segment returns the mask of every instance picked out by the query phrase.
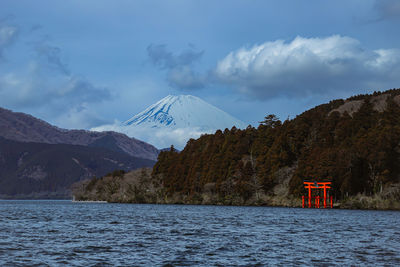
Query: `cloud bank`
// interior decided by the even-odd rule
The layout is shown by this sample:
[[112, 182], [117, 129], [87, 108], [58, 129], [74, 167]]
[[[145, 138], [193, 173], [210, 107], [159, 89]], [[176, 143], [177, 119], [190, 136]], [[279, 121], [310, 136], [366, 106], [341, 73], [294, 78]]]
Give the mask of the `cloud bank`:
[[0, 61], [3, 57], [3, 54], [5, 49], [8, 47], [16, 40], [18, 32], [18, 28], [14, 26], [8, 24], [4, 22], [0, 21]]
[[192, 47], [188, 50], [176, 55], [169, 51], [167, 49], [165, 45], [149, 45], [147, 48], [147, 53], [150, 60], [154, 65], [163, 70], [166, 70], [167, 74], [166, 78], [169, 85], [177, 89], [185, 91], [196, 89], [204, 87], [205, 80], [204, 76], [194, 71], [194, 64], [202, 58], [204, 51], [196, 52]]
[[[18, 44], [19, 51], [18, 60], [13, 53], [7, 54], [7, 60], [0, 63], [0, 105], [14, 110], [26, 112], [41, 117], [45, 117], [58, 126], [68, 128], [87, 128], [110, 122], [100, 118], [90, 106], [108, 100], [112, 97], [111, 91], [106, 87], [96, 86], [81, 75], [74, 73], [62, 59], [62, 52], [60, 48], [49, 43], [47, 39], [40, 38], [36, 32], [17, 34], [23, 32], [17, 27], [3, 21], [0, 25], [0, 59], [5, 53], [6, 48]], [[22, 61], [20, 55], [24, 55]]]
[[90, 129], [93, 131], [114, 131], [123, 133], [128, 136], [136, 138], [151, 144], [159, 149], [168, 148], [173, 144], [176, 149], [182, 150], [185, 146], [187, 142], [190, 138], [197, 139], [203, 134], [210, 133], [214, 133], [216, 130], [205, 131], [197, 127], [193, 127], [177, 128], [175, 129], [167, 127], [163, 128], [129, 127], [123, 126], [121, 122], [115, 121], [114, 124], [105, 125], [97, 127]]
[[337, 35], [324, 38], [309, 38], [297, 37], [290, 42], [279, 40], [272, 42], [268, 42], [248, 48], [242, 48], [229, 54], [217, 63], [214, 73], [219, 83], [228, 85], [234, 88], [240, 93], [252, 98], [263, 99], [279, 96], [299, 97], [308, 94], [324, 94], [339, 90], [347, 90], [361, 88], [365, 90], [371, 88], [390, 87], [400, 81], [400, 49], [387, 49], [369, 50], [364, 48], [358, 40]]

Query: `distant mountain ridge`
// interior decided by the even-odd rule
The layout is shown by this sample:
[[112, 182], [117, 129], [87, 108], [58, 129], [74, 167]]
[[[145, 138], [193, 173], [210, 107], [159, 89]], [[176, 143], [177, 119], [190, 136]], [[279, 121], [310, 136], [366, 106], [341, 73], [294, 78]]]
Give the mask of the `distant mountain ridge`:
[[14, 141], [0, 137], [0, 198], [70, 198], [70, 187], [73, 183], [96, 176], [101, 176], [118, 169], [131, 170], [141, 167], [153, 167], [154, 161], [131, 156], [123, 152], [116, 152], [105, 148], [65, 144], [52, 144]]
[[116, 151], [122, 151], [132, 156], [153, 160], [156, 160], [159, 152], [155, 147], [142, 141], [132, 138], [120, 133], [108, 131], [109, 132], [95, 132], [83, 130], [67, 130], [56, 127], [44, 121], [24, 113], [13, 112], [6, 109], [0, 108], [0, 136], [12, 140], [24, 142], [33, 142], [53, 144], [65, 144], [104, 147]]
[[104, 175], [115, 170], [123, 170], [127, 171], [143, 167], [149, 167], [153, 166], [159, 152], [155, 147], [142, 141], [132, 138], [120, 133], [112, 132], [94, 132], [82, 130], [68, 130], [55, 127], [44, 121], [27, 114], [14, 112], [0, 108], [0, 198], [65, 198], [70, 197], [69, 187], [74, 183], [83, 179]]

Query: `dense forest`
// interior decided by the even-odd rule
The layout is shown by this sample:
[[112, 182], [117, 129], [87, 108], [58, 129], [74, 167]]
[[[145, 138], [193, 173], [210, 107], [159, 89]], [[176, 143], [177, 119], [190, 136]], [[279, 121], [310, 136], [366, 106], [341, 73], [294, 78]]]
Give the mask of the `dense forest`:
[[333, 195], [339, 199], [359, 193], [371, 195], [381, 191], [384, 187], [399, 182], [400, 168], [400, 89], [395, 89], [384, 92], [376, 92], [372, 95], [358, 95], [345, 100], [335, 100], [307, 111], [293, 119], [282, 122], [274, 115], [268, 115], [257, 128], [252, 127], [242, 130], [234, 128], [222, 131], [218, 130], [215, 134], [205, 135], [196, 140], [190, 140], [182, 152], [178, 153], [172, 150], [160, 153], [158, 160], [153, 169], [153, 175], [161, 178], [168, 195], [178, 194], [196, 198], [209, 189], [224, 198], [239, 197], [244, 200], [264, 194], [273, 194], [272, 189], [287, 178], [289, 193], [294, 196], [299, 196], [304, 193], [303, 180], [331, 181], [333, 185]]
[[[182, 152], [172, 149], [161, 152], [151, 174], [146, 175], [147, 184], [152, 181], [151, 190], [154, 194], [148, 202], [163, 203], [230, 204], [239, 205], [277, 205], [296, 206], [300, 205], [300, 195], [305, 194], [303, 180], [332, 181], [332, 188], [330, 193], [338, 203], [357, 195], [369, 197], [379, 195], [378, 201], [388, 200], [387, 208], [400, 208], [400, 89], [393, 89], [383, 92], [376, 92], [371, 95], [358, 95], [345, 100], [335, 100], [307, 111], [293, 119], [282, 122], [274, 115], [267, 115], [257, 128], [249, 126], [243, 130], [235, 128], [215, 131], [215, 134], [204, 134], [198, 140], [190, 139]], [[99, 186], [98, 194], [110, 178], [92, 179], [90, 187], [95, 188], [96, 181]], [[107, 199], [126, 199], [127, 190], [120, 190], [122, 195], [115, 197], [108, 196]], [[85, 199], [85, 189], [78, 194]], [[370, 207], [380, 207], [376, 203]], [[99, 196], [91, 198], [100, 200]], [[124, 181], [124, 175], [119, 180]]]

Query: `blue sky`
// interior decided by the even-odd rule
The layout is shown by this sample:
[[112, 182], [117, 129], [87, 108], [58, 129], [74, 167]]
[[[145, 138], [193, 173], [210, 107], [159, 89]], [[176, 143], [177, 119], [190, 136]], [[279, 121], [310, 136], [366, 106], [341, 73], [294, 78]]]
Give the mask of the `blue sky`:
[[41, 0], [31, 1], [1, 0], [0, 5], [0, 106], [16, 111], [27, 112], [60, 127], [86, 129], [119, 120], [124, 121], [160, 99], [170, 94], [190, 94], [198, 96], [247, 123], [255, 125], [267, 114], [277, 114], [281, 119], [292, 118], [310, 108], [337, 98], [400, 87], [400, 0], [342, 0], [334, 1], [320, 0], [298, 1], [292, 0], [194, 1], [186, 0], [106, 1], [102, 0], [68, 1]]

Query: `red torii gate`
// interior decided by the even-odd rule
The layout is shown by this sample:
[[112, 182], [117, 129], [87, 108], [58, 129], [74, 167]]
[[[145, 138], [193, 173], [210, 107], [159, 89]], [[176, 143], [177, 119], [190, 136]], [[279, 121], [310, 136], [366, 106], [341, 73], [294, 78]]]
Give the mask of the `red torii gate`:
[[[324, 208], [327, 208], [327, 189], [330, 189], [331, 182], [306, 182], [305, 180], [304, 184], [306, 189], [308, 189], [308, 207], [311, 208], [312, 206], [311, 202], [312, 196], [312, 189], [323, 189], [324, 191], [324, 198], [323, 196], [324, 202]], [[320, 197], [318, 196], [316, 197], [315, 198], [315, 207], [318, 208], [320, 207]], [[302, 207], [305, 208], [305, 196], [302, 196]], [[330, 208], [333, 208], [333, 199], [331, 195], [330, 198]]]

